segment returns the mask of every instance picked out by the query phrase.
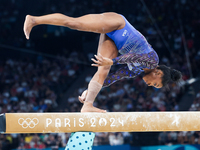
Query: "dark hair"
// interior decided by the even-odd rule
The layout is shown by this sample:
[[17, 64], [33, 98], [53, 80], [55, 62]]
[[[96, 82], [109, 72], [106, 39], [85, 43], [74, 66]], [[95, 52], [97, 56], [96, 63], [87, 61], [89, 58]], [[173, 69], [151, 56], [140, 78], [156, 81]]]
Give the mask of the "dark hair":
[[156, 68], [159, 69], [163, 72], [162, 83], [163, 87], [165, 87], [169, 82], [173, 82], [178, 83], [182, 80], [182, 75], [180, 71], [173, 69], [170, 68], [164, 65], [160, 65]]

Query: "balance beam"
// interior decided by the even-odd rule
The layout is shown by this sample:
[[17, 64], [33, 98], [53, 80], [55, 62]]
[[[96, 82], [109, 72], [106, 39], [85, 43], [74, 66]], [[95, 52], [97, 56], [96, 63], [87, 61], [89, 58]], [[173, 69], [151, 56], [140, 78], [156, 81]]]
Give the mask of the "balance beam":
[[0, 115], [0, 132], [5, 133], [48, 133], [71, 132], [83, 131], [98, 132], [137, 132], [144, 131], [142, 132], [153, 131], [200, 131], [200, 112], [193, 112], [129, 112], [95, 113], [8, 113]]

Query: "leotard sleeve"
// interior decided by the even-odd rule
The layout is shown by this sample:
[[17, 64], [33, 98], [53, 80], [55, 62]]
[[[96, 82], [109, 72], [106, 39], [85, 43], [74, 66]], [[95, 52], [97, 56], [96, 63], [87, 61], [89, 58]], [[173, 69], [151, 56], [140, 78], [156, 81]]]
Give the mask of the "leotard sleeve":
[[157, 54], [153, 51], [150, 52], [145, 54], [139, 54], [130, 52], [125, 54], [121, 55], [120, 56], [113, 59], [112, 58], [113, 62], [113, 65], [120, 64], [138, 64], [138, 66], [142, 66], [142, 68], [144, 68], [153, 69], [157, 67], [158, 63], [158, 58]]
[[114, 65], [119, 64], [127, 64], [127, 66], [123, 67], [122, 67], [115, 72], [114, 73], [110, 73], [105, 80], [103, 86], [104, 87], [110, 86], [110, 85], [119, 80], [126, 78], [133, 78], [138, 75], [145, 71], [143, 69], [145, 68], [152, 69], [153, 69], [157, 67], [158, 63], [158, 58], [157, 54], [153, 51], [146, 54], [143, 54], [127, 53], [113, 59], [113, 63]]
[[133, 70], [135, 71], [130, 71], [128, 67], [129, 66], [125, 66], [123, 67], [122, 67], [116, 71], [112, 73], [109, 73], [109, 74], [105, 80], [103, 86], [103, 87], [107, 87], [114, 83], [115, 82], [122, 79], [127, 78], [133, 78], [138, 75], [142, 72], [144, 71], [140, 69], [135, 67]]

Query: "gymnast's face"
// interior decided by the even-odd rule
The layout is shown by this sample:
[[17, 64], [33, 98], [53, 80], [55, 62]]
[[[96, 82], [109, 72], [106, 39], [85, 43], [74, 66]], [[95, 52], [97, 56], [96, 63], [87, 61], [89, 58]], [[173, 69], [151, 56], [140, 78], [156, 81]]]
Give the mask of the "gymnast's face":
[[145, 71], [145, 75], [143, 77], [144, 82], [149, 86], [153, 86], [157, 88], [162, 88], [163, 84], [162, 86], [162, 79], [163, 73], [162, 71], [158, 69], [155, 69], [151, 71], [146, 73]]

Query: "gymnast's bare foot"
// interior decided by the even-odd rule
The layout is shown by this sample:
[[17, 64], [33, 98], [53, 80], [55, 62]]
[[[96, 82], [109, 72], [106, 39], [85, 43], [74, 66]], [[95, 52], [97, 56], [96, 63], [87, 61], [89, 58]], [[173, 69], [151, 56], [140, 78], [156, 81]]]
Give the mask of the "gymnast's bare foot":
[[104, 113], [107, 111], [105, 110], [99, 109], [93, 106], [93, 104], [89, 102], [84, 102], [84, 104], [81, 110], [81, 113], [86, 112], [97, 112]]
[[30, 15], [27, 15], [24, 23], [24, 33], [27, 39], [29, 39], [29, 36], [32, 29], [36, 24], [34, 17]]

